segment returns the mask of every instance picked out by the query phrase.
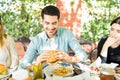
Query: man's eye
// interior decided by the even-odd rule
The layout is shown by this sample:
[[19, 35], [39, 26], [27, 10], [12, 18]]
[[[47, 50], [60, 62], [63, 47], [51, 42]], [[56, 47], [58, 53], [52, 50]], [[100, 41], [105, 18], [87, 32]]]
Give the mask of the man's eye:
[[47, 25], [50, 23], [46, 22], [44, 23]]
[[53, 22], [52, 25], [56, 25], [57, 24], [57, 20], [56, 22]]
[[120, 30], [116, 31], [119, 33], [120, 33]]
[[115, 29], [111, 28], [111, 32], [112, 31]]

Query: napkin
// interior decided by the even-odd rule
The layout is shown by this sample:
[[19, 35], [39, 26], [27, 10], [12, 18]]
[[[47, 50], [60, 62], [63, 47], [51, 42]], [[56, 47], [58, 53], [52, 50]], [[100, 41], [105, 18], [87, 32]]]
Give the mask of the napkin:
[[114, 68], [120, 64], [114, 63], [109, 63], [111, 64], [104, 63], [100, 65], [102, 66], [100, 67], [104, 67], [108, 68], [106, 67], [110, 68]]
[[100, 67], [101, 65], [102, 60], [101, 59], [99, 56], [90, 66], [91, 68], [91, 66], [95, 66]]
[[92, 64], [88, 65], [81, 63], [77, 63], [77, 64], [81, 70], [86, 71], [84, 72], [89, 71], [87, 72], [91, 71], [90, 67], [93, 66], [101, 67], [99, 66], [101, 66], [101, 62], [102, 62], [100, 57], [98, 57]]
[[12, 78], [16, 80], [23, 80], [28, 77], [29, 77], [29, 72], [28, 71], [23, 69], [20, 69], [12, 73]]

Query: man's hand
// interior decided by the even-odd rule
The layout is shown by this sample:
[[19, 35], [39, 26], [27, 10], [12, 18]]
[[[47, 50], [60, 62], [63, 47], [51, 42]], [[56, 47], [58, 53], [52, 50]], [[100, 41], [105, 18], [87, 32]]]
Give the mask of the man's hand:
[[56, 58], [61, 61], [64, 62], [72, 63], [71, 62], [71, 58], [68, 54], [63, 52], [63, 53], [56, 55]]
[[43, 53], [37, 57], [36, 64], [39, 65], [37, 64], [41, 63], [45, 64], [49, 57], [47, 52]]
[[78, 62], [80, 62], [80, 60], [76, 55], [74, 56], [70, 56], [66, 53], [62, 52], [61, 54], [57, 54], [56, 57], [57, 59], [63, 62], [64, 62], [73, 63], [71, 64]]

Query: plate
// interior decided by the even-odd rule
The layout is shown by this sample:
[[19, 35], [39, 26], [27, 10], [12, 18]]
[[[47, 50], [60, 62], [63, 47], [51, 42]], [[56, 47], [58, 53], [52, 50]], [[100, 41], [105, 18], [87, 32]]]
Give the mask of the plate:
[[120, 80], [120, 74], [117, 74], [116, 72], [115, 76], [116, 80]]
[[[44, 72], [44, 74], [46, 75], [46, 78], [48, 76], [50, 77], [50, 76], [63, 76], [63, 77], [72, 76], [74, 72], [73, 72], [73, 68], [72, 65], [68, 63], [64, 63], [62, 62], [54, 66], [51, 66], [50, 65], [44, 68], [43, 72]], [[62, 75], [56, 74], [54, 73], [54, 70], [59, 69], [57, 70], [60, 74], [62, 74]], [[66, 72], [68, 70], [68, 72]], [[65, 74], [64, 72], [66, 72]], [[69, 70], [70, 70], [70, 71]], [[63, 74], [62, 74], [63, 73]]]
[[0, 80], [3, 80], [1, 79], [6, 80], [11, 76], [12, 73], [11, 73], [9, 69], [7, 72], [7, 75], [0, 75]]

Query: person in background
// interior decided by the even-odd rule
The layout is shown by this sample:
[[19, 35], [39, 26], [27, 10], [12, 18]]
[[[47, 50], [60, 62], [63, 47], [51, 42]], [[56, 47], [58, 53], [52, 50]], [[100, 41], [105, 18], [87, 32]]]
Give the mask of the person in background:
[[[24, 57], [23, 58], [20, 64], [20, 68], [26, 69], [24, 68], [31, 69], [31, 64], [35, 58], [37, 52], [39, 54], [38, 59], [37, 57], [36, 63], [45, 63], [49, 58], [49, 56], [43, 53], [44, 51], [53, 50], [60, 50], [64, 52], [65, 52], [62, 56], [56, 55], [56, 59], [58, 59], [64, 62], [73, 63], [81, 62], [82, 61], [86, 60], [87, 57], [85, 52], [80, 45], [78, 40], [75, 37], [71, 31], [67, 29], [62, 27], [58, 27], [59, 20], [60, 16], [60, 12], [58, 8], [57, 7], [52, 5], [49, 5], [43, 8], [41, 13], [42, 19], [42, 24], [44, 28], [44, 31], [40, 33], [32, 39], [28, 47]], [[73, 56], [69, 56], [68, 53], [69, 48], [70, 48], [74, 51], [75, 55]], [[64, 58], [63, 56], [64, 54]]]
[[25, 52], [27, 49], [28, 44], [29, 46], [30, 40], [28, 37], [24, 36], [21, 36], [23, 37], [20, 37], [17, 41], [21, 42], [23, 45]]
[[100, 41], [98, 45], [98, 52], [97, 56], [100, 56], [102, 60], [103, 63], [115, 63], [119, 64], [120, 67], [120, 16], [118, 17], [112, 21], [110, 25], [111, 27], [110, 31], [108, 36], [104, 36]]
[[13, 41], [12, 37], [8, 36], [10, 35], [5, 34], [4, 27], [2, 23], [1, 16], [0, 18], [0, 64], [2, 64], [6, 66], [6, 67], [10, 69], [10, 71], [14, 71], [18, 68], [19, 62], [17, 50], [14, 40]]

